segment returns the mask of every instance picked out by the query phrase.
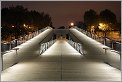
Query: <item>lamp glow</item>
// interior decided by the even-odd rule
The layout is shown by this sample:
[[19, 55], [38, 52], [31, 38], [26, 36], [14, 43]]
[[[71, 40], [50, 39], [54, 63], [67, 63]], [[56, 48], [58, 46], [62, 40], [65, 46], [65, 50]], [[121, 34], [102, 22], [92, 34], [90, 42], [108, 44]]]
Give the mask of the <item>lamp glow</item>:
[[23, 24], [24, 27], [27, 25]]
[[69, 24], [72, 26], [74, 26], [74, 23], [72, 22]]

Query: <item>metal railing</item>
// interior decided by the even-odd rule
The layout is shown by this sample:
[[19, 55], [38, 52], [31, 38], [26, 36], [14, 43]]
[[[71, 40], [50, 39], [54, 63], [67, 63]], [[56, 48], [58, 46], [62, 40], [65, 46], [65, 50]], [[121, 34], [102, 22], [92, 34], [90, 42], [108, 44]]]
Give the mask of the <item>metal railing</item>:
[[51, 41], [44, 43], [40, 44], [40, 54], [44, 53], [50, 46], [54, 44], [56, 40], [51, 40]]
[[84, 53], [83, 49], [82, 44], [75, 42], [71, 40], [68, 40], [68, 43], [81, 54], [85, 54]]
[[6, 53], [13, 48], [23, 43], [24, 43], [29, 40], [36, 36], [42, 32], [49, 28], [50, 28], [52, 27], [47, 27], [45, 28], [44, 28], [40, 30], [36, 31], [31, 34], [25, 35], [26, 36], [21, 36], [17, 39], [10, 41], [11, 42], [3, 41], [1, 43], [1, 54], [5, 54]]
[[[117, 50], [115, 52], [119, 53], [120, 55], [121, 51], [121, 43], [110, 39], [108, 38], [99, 37], [96, 35], [82, 29], [77, 27], [74, 28], [76, 29], [89, 37], [105, 45], [109, 47], [113, 50]], [[106, 42], [105, 44], [105, 40], [106, 38]]]

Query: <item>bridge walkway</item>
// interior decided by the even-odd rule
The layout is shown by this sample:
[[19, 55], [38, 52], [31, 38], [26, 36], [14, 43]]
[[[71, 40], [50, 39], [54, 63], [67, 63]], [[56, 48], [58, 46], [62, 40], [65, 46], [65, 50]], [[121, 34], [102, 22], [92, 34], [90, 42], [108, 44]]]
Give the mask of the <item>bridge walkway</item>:
[[6, 69], [2, 71], [1, 76], [1, 80], [4, 81], [120, 81], [121, 79], [121, 71], [99, 60], [95, 59], [88, 59], [81, 54], [76, 51], [73, 47], [69, 45], [66, 39], [59, 38], [49, 49], [48, 49], [42, 54], [40, 56], [24, 60], [21, 62]]

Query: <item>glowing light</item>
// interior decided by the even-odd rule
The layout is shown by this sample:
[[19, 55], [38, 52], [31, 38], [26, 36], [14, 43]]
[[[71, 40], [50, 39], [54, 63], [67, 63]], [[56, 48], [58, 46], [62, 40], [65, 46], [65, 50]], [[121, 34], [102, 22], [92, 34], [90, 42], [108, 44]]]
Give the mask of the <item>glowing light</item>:
[[13, 24], [12, 27], [14, 27]]
[[91, 27], [94, 28], [94, 26]]
[[99, 26], [103, 27], [103, 23], [99, 23]]
[[6, 44], [8, 43], [3, 43]]
[[99, 29], [100, 29], [104, 31], [108, 29], [108, 24], [99, 23], [99, 27], [98, 25]]
[[72, 22], [69, 24], [72, 26], [74, 26], [74, 23]]
[[23, 24], [24, 27], [27, 27], [25, 26], [27, 25]]

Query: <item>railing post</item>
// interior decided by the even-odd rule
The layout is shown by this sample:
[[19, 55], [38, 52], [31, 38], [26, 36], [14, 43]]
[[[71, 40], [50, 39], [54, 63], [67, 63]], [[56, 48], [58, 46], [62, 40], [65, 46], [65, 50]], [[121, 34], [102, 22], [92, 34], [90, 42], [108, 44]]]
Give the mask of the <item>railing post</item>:
[[11, 50], [15, 50], [16, 52], [16, 63], [14, 64], [18, 63], [18, 59], [19, 61], [18, 56], [17, 50], [19, 50], [19, 48], [14, 48]]
[[17, 39], [15, 39], [15, 48], [17, 45]]
[[12, 49], [11, 40], [10, 42], [10, 46], [9, 50]]
[[1, 58], [2, 70], [3, 72], [3, 54], [1, 54]]
[[106, 47], [105, 47], [103, 48], [105, 51], [105, 56], [106, 54], [108, 49], [111, 49]]
[[46, 51], [48, 48], [48, 46], [46, 42]]
[[114, 41], [112, 39], [112, 49], [114, 49], [113, 44], [114, 46]]
[[40, 50], [39, 51], [40, 56], [42, 52], [42, 44], [38, 44], [40, 45], [40, 49], [39, 47]]

